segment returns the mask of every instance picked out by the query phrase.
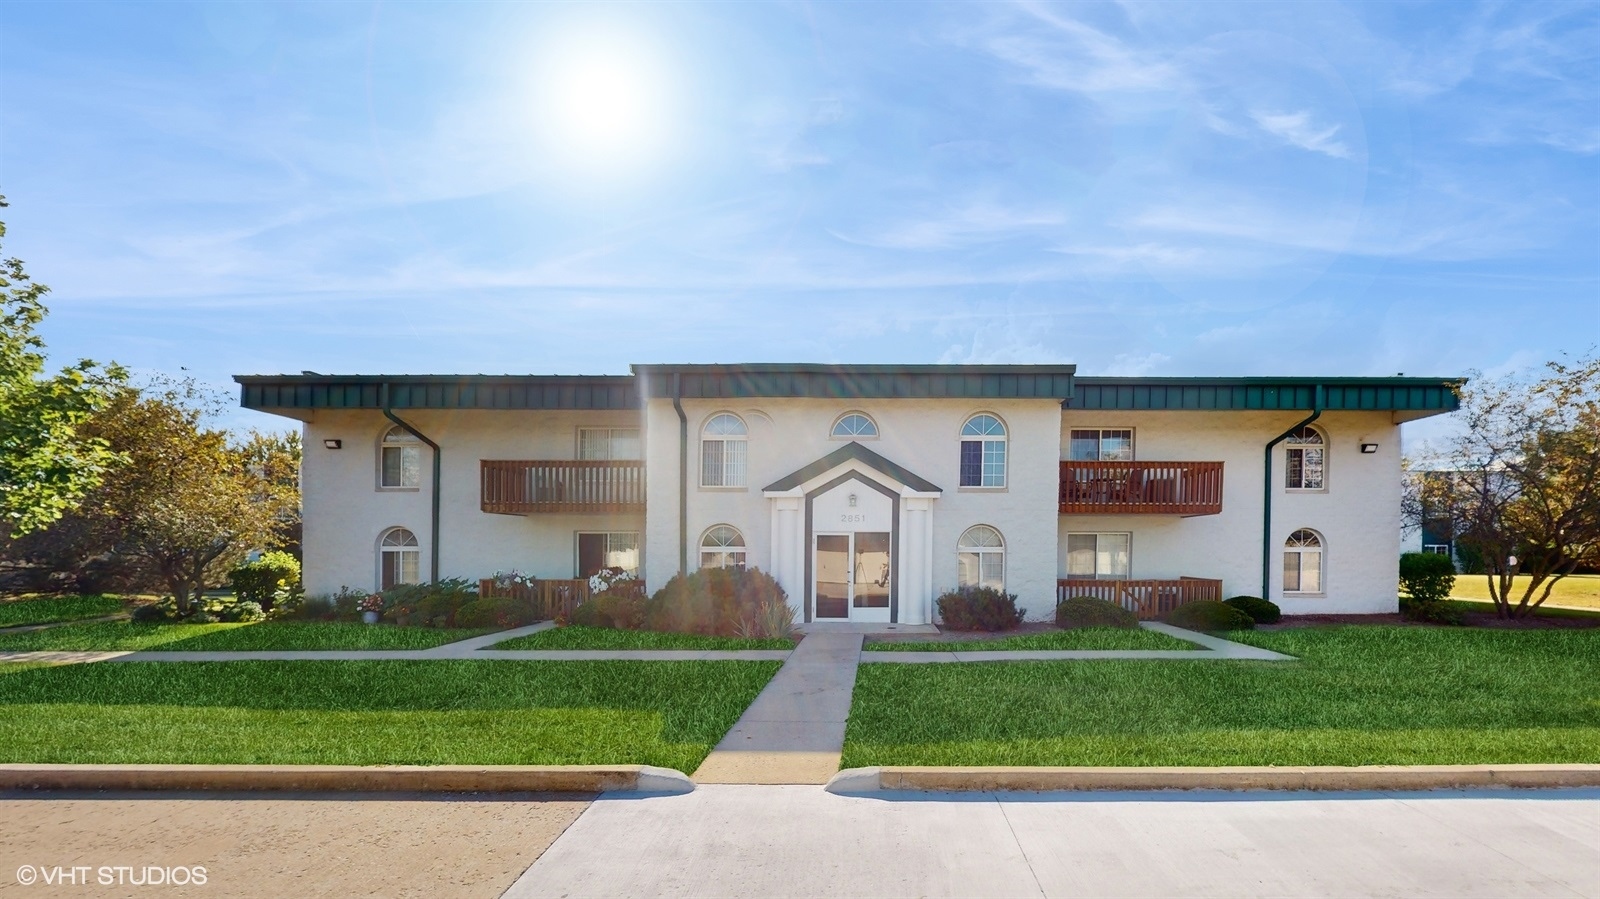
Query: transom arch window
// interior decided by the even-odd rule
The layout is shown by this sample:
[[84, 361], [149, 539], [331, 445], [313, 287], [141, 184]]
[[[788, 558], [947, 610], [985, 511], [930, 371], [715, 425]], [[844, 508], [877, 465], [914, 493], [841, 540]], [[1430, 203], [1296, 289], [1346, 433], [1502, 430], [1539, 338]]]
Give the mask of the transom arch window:
[[399, 584], [420, 583], [420, 554], [419, 543], [414, 533], [403, 527], [393, 527], [384, 532], [379, 542], [380, 589], [388, 589]]
[[969, 418], [962, 428], [960, 447], [960, 487], [1005, 487], [1006, 481], [1007, 432], [1004, 423], [997, 417], [988, 413], [979, 413]]
[[745, 568], [747, 563], [746, 544], [743, 535], [734, 527], [724, 524], [710, 527], [702, 537], [700, 547], [700, 568]]
[[711, 487], [746, 487], [748, 434], [748, 428], [740, 418], [730, 412], [720, 412], [709, 418], [702, 429], [701, 442], [701, 485]]
[[1317, 594], [1324, 592], [1324, 567], [1323, 563], [1324, 545], [1320, 535], [1309, 529], [1300, 529], [1293, 532], [1285, 543], [1283, 566], [1283, 593]]
[[386, 488], [416, 488], [420, 486], [421, 454], [421, 443], [416, 436], [397, 425], [385, 432], [381, 442], [380, 457], [380, 486]]
[[830, 437], [848, 439], [875, 438], [879, 436], [877, 426], [873, 419], [864, 413], [857, 411], [852, 411], [846, 413], [836, 420], [830, 432]]
[[1320, 490], [1325, 488], [1325, 455], [1326, 441], [1322, 432], [1317, 428], [1307, 425], [1296, 429], [1286, 440], [1286, 485], [1287, 489]]
[[958, 541], [958, 574], [959, 586], [985, 586], [1004, 592], [1005, 580], [1005, 546], [1003, 537], [997, 529], [987, 525], [976, 525], [963, 532]]

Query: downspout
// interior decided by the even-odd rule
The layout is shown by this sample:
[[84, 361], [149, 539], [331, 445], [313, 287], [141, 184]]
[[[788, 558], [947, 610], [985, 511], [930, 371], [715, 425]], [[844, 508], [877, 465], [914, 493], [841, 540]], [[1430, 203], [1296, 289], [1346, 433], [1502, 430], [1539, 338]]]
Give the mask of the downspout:
[[1271, 536], [1273, 481], [1273, 448], [1301, 428], [1317, 420], [1322, 413], [1324, 402], [1324, 385], [1318, 384], [1315, 388], [1313, 412], [1310, 416], [1292, 426], [1266, 444], [1264, 451], [1264, 501], [1262, 547], [1263, 551], [1261, 587], [1260, 597], [1268, 600], [1271, 558]]
[[681, 373], [674, 373], [673, 405], [680, 422], [680, 474], [678, 479], [679, 485], [679, 574], [687, 574], [687, 520], [688, 441], [687, 418], [681, 403]]
[[380, 386], [382, 411], [386, 417], [404, 430], [424, 443], [432, 450], [432, 478], [430, 556], [430, 582], [437, 582], [439, 573], [439, 557], [441, 478], [441, 453], [439, 445], [416, 428], [394, 414], [390, 408], [389, 383], [384, 383]]

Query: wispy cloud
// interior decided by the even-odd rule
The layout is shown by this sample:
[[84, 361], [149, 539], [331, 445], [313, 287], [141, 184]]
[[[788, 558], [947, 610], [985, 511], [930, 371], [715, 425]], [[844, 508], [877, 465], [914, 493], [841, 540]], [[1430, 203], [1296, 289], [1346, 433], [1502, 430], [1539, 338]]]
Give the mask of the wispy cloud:
[[933, 216], [851, 231], [831, 228], [829, 233], [849, 243], [881, 248], [930, 251], [949, 249], [1008, 239], [1026, 233], [1034, 233], [1065, 223], [1066, 215], [1050, 209], [1022, 209], [986, 202], [974, 202], [958, 209]]
[[957, 36], [957, 43], [970, 42], [1022, 72], [1027, 81], [1042, 87], [1089, 93], [1137, 92], [1170, 89], [1178, 84], [1182, 73], [1160, 54], [1141, 48], [1040, 3], [1026, 2], [1013, 7], [1022, 16], [1014, 20], [1007, 17], [972, 34]]
[[1303, 110], [1287, 113], [1278, 113], [1252, 109], [1250, 116], [1263, 131], [1293, 146], [1341, 159], [1349, 159], [1352, 155], [1350, 149], [1342, 142], [1336, 139], [1341, 127], [1337, 124], [1324, 127], [1313, 123], [1310, 111]]

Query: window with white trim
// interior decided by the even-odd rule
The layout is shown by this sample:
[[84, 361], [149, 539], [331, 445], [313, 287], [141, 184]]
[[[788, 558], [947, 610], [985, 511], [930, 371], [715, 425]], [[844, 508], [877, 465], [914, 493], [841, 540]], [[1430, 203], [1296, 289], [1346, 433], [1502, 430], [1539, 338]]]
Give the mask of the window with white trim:
[[745, 541], [739, 530], [727, 525], [717, 525], [707, 530], [702, 537], [700, 548], [700, 568], [745, 568], [747, 558]]
[[849, 412], [839, 418], [834, 424], [830, 432], [831, 437], [841, 439], [851, 439], [874, 438], [878, 437], [878, 430], [876, 424], [869, 416], [860, 412]]
[[702, 429], [701, 450], [701, 485], [708, 487], [746, 487], [748, 432], [743, 421], [731, 413], [718, 413], [710, 418]]
[[578, 577], [587, 578], [606, 568], [618, 568], [636, 577], [639, 569], [639, 534], [634, 532], [585, 533], [579, 532], [577, 536], [578, 564]]
[[1067, 537], [1067, 572], [1069, 578], [1082, 579], [1126, 579], [1130, 576], [1131, 533], [1069, 533]]
[[1323, 544], [1319, 535], [1308, 529], [1300, 529], [1292, 533], [1285, 545], [1283, 565], [1283, 593], [1319, 594], [1323, 592], [1324, 583]]
[[420, 553], [418, 540], [412, 532], [404, 528], [396, 527], [384, 532], [380, 540], [379, 552], [380, 572], [379, 582], [381, 591], [400, 584], [420, 583]]
[[967, 529], [958, 540], [958, 582], [960, 587], [977, 586], [989, 587], [1004, 593], [1005, 581], [1005, 548], [1003, 538], [997, 529], [986, 525], [978, 525]]
[[971, 417], [963, 426], [960, 445], [960, 487], [1004, 487], [1006, 483], [1007, 434], [1004, 424], [994, 415], [983, 413]]
[[1325, 488], [1325, 441], [1321, 432], [1310, 426], [1302, 426], [1294, 431], [1286, 440], [1286, 485], [1288, 489], [1320, 490]]
[[641, 458], [640, 430], [636, 428], [578, 428], [578, 460], [621, 460], [636, 461]]
[[421, 444], [417, 437], [399, 426], [389, 428], [383, 437], [380, 452], [380, 486], [386, 488], [416, 488], [420, 486]]
[[1069, 460], [1074, 461], [1133, 461], [1133, 429], [1071, 429], [1069, 436]]

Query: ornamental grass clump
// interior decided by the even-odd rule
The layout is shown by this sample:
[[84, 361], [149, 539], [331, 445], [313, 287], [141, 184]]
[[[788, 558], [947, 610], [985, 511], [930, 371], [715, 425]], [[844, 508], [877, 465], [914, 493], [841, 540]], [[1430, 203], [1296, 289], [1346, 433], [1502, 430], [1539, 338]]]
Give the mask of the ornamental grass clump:
[[943, 593], [936, 602], [942, 625], [945, 629], [963, 631], [986, 631], [991, 632], [1015, 629], [1022, 623], [1023, 616], [1016, 606], [1016, 596], [985, 586], [965, 586]]
[[1058, 627], [1065, 629], [1104, 627], [1133, 629], [1138, 627], [1138, 619], [1135, 613], [1113, 602], [1089, 596], [1076, 596], [1064, 600], [1057, 605], [1055, 612], [1055, 620]]
[[1167, 614], [1167, 623], [1177, 627], [1203, 632], [1216, 632], [1253, 629], [1256, 621], [1245, 612], [1219, 601], [1201, 600], [1180, 605]]

